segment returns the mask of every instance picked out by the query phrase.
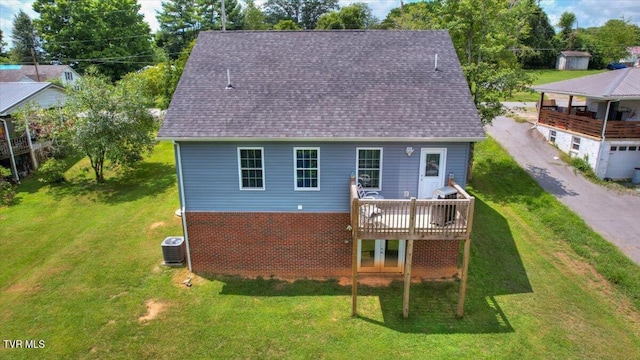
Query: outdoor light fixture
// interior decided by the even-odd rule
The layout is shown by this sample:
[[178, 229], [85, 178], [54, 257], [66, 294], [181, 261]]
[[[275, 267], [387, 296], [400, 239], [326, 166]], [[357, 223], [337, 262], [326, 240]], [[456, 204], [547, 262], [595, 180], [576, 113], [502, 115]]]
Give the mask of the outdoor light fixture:
[[415, 150], [411, 147], [407, 147], [405, 151], [408, 156], [411, 156], [414, 151]]

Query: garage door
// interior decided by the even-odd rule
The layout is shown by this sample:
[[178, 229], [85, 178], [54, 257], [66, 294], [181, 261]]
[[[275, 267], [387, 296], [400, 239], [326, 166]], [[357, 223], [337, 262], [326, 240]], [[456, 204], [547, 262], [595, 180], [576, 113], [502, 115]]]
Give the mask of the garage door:
[[631, 146], [625, 145], [612, 145], [610, 151], [609, 160], [605, 177], [613, 179], [621, 179], [632, 178], [635, 167], [640, 167], [640, 146], [636, 145]]

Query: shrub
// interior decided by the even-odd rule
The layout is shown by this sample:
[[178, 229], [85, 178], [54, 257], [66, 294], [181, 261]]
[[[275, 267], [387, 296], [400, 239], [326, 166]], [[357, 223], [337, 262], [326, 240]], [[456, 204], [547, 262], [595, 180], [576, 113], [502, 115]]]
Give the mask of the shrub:
[[49, 183], [59, 183], [65, 181], [64, 174], [66, 170], [66, 162], [62, 160], [51, 158], [41, 165], [37, 172], [38, 180], [42, 182]]
[[15, 200], [16, 194], [16, 186], [8, 182], [0, 181], [0, 206], [9, 206], [13, 204]]

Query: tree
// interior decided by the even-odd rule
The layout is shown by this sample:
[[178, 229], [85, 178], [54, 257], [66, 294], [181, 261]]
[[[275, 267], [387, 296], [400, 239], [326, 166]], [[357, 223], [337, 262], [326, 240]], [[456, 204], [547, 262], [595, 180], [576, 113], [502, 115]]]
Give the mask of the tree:
[[380, 26], [384, 29], [413, 30], [430, 29], [440, 29], [441, 27], [439, 16], [442, 6], [441, 1], [431, 1], [429, 2], [422, 2], [410, 3], [391, 10]]
[[68, 90], [67, 102], [62, 113], [40, 110], [31, 110], [21, 114], [20, 118], [28, 118], [30, 122], [39, 124], [43, 131], [39, 134], [46, 139], [54, 138], [76, 151], [88, 157], [97, 182], [104, 182], [104, 166], [108, 160], [114, 165], [129, 166], [140, 160], [143, 154], [151, 152], [155, 144], [155, 135], [160, 123], [147, 111], [150, 102], [142, 83], [136, 76], [125, 77], [114, 85], [107, 77], [100, 75], [90, 68], [87, 73], [77, 84], [78, 88]]
[[147, 64], [151, 63], [154, 53], [150, 39], [150, 29], [140, 12], [140, 6], [136, 0], [36, 0], [33, 4], [33, 10], [40, 14], [40, 18], [33, 21], [44, 43], [44, 48], [51, 60], [69, 64], [78, 63], [77, 68], [81, 73], [92, 64], [96, 65], [101, 73], [108, 76], [113, 80], [120, 79], [124, 74], [138, 69]]
[[521, 43], [527, 50], [519, 52], [517, 55], [524, 68], [530, 68], [534, 69], [545, 68], [553, 68], [555, 64], [559, 45], [555, 37], [555, 31], [553, 27], [549, 22], [547, 15], [539, 5], [533, 0], [526, 0], [528, 10], [524, 15], [531, 31], [521, 39]]
[[246, 0], [246, 6], [243, 10], [243, 16], [244, 22], [243, 29], [248, 30], [266, 30], [270, 27], [266, 22], [266, 17], [260, 7], [256, 6], [254, 0]]
[[571, 50], [575, 49], [576, 45], [576, 39], [577, 35], [572, 26], [576, 23], [577, 19], [574, 13], [568, 12], [564, 12], [561, 16], [559, 21], [557, 25], [560, 29], [559, 35], [561, 43], [564, 49]]
[[301, 29], [293, 20], [287, 19], [289, 20], [281, 20], [275, 25], [274, 26], [274, 30], [301, 30]]
[[22, 63], [33, 63], [34, 59], [32, 55], [32, 51], [35, 56], [37, 61], [42, 58], [42, 48], [40, 40], [37, 34], [33, 23], [29, 16], [21, 9], [14, 17], [12, 33], [13, 47], [10, 52], [10, 57], [12, 61], [19, 64]]
[[162, 1], [162, 10], [156, 14], [159, 25], [159, 30], [156, 34], [156, 44], [167, 52], [171, 59], [176, 59], [187, 44], [194, 40], [197, 36], [200, 29], [200, 24], [198, 10], [196, 0], [170, 0], [166, 2]]
[[607, 21], [603, 26], [597, 29], [595, 36], [598, 47], [600, 51], [599, 52], [605, 62], [616, 62], [628, 55], [626, 48], [640, 44], [640, 28], [624, 18], [620, 20], [616, 19]]
[[282, 20], [291, 20], [300, 26], [305, 29], [314, 29], [320, 16], [332, 10], [338, 9], [338, 0], [267, 0], [264, 6], [268, 21], [275, 24]]
[[333, 11], [328, 13], [323, 14], [319, 19], [317, 25], [315, 29], [318, 30], [326, 30], [345, 29], [345, 25], [344, 25], [343, 21], [338, 12]]
[[7, 43], [4, 41], [3, 34], [2, 30], [0, 28], [0, 63], [4, 63], [9, 61], [8, 60], [6, 57], [5, 50], [6, 45], [7, 47]]
[[529, 29], [524, 15], [527, 11], [526, 6], [531, 3], [525, 1], [497, 0], [436, 0], [427, 2], [411, 4], [392, 10], [383, 23], [383, 27], [398, 29], [448, 29], [472, 94], [476, 106], [484, 123], [490, 123], [497, 116], [503, 114], [504, 110], [500, 101], [512, 93], [523, 89], [531, 81], [528, 75], [521, 70], [516, 54], [522, 47], [520, 40], [526, 37]]
[[[197, 8], [199, 19], [202, 24], [200, 30], [216, 30], [222, 28], [222, 0], [197, 0]], [[225, 19], [226, 17], [225, 29], [230, 30], [238, 30], [243, 28], [243, 11], [237, 0], [224, 0], [225, 4]]]
[[333, 11], [322, 15], [318, 20], [316, 29], [363, 29], [370, 28], [377, 25], [378, 21], [372, 14], [370, 7], [364, 3], [355, 3], [342, 8], [338, 11]]

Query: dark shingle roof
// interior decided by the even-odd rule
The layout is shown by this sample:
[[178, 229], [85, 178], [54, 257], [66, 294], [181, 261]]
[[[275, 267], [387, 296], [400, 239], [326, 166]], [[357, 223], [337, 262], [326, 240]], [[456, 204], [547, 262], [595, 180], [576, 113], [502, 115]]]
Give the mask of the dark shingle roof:
[[[201, 32], [186, 66], [166, 115], [158, 137], [162, 139], [234, 139], [238, 138], [271, 139], [301, 138], [306, 139], [338, 138], [343, 139], [438, 139], [443, 140], [466, 139], [478, 140], [484, 138], [484, 132], [448, 33], [444, 31], [365, 31], [220, 32]], [[234, 89], [226, 91], [228, 69]], [[436, 53], [439, 71], [433, 71]]]

